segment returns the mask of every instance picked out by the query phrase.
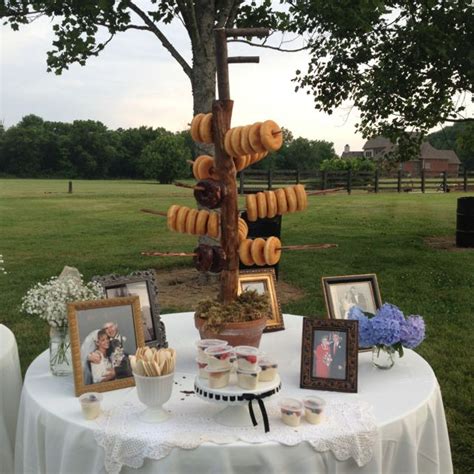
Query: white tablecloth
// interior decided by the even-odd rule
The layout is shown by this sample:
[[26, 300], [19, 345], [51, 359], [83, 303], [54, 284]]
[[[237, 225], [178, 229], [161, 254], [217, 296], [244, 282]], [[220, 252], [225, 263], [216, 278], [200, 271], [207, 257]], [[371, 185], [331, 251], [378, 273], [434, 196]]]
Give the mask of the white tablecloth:
[[[241, 442], [225, 445], [205, 444], [194, 450], [175, 449], [161, 461], [147, 460], [139, 472], [194, 473], [240, 473], [327, 472], [339, 474], [348, 472], [367, 473], [410, 473], [449, 474], [452, 470], [449, 441], [440, 390], [434, 374], [427, 362], [409, 349], [390, 371], [382, 371], [371, 367], [370, 353], [361, 353], [359, 359], [359, 394], [317, 393], [327, 399], [344, 396], [347, 400], [361, 399], [373, 405], [380, 432], [380, 438], [371, 461], [360, 469], [353, 460], [337, 461], [331, 453], [317, 453], [307, 444], [289, 447], [274, 443], [251, 445]], [[63, 378], [50, 376], [48, 369], [47, 353], [43, 353], [33, 363], [26, 374], [21, 403], [16, 445], [16, 471], [20, 473], [33, 472], [49, 473], [86, 473], [104, 472], [104, 452], [95, 442], [93, 431], [98, 426], [96, 422], [87, 422], [82, 417], [78, 401], [74, 396], [72, 377]], [[300, 356], [302, 317], [285, 315], [286, 331], [264, 334], [260, 348], [278, 358], [283, 386], [282, 395], [301, 397], [317, 392], [299, 389]], [[178, 350], [178, 372], [195, 373], [194, 361], [195, 355], [194, 341], [199, 337], [194, 327], [191, 313], [177, 313], [163, 316], [170, 346]], [[135, 388], [105, 393], [104, 408], [109, 409], [136, 397]], [[137, 472], [125, 467], [121, 472]]]
[[17, 417], [19, 405], [21, 389], [21, 374], [17, 346], [15, 338], [12, 332], [5, 326], [0, 323], [0, 473], [11, 473], [13, 469], [14, 449]]

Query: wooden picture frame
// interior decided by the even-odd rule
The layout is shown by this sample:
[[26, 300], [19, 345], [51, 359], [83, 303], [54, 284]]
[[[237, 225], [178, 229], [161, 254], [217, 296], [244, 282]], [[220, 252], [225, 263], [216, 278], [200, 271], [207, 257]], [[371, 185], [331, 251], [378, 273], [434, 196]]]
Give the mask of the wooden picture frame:
[[284, 330], [284, 322], [281, 309], [276, 290], [276, 280], [274, 268], [262, 270], [241, 270], [239, 274], [238, 283], [238, 294], [240, 294], [244, 291], [250, 289], [254, 289], [261, 294], [268, 294], [270, 299], [271, 315], [268, 319], [264, 332], [270, 332]]
[[101, 276], [95, 276], [91, 279], [100, 283], [103, 287], [106, 294], [106, 298], [121, 297], [136, 294], [140, 297], [140, 302], [144, 331], [145, 344], [151, 347], [164, 348], [168, 347], [166, 336], [166, 332], [164, 324], [160, 317], [158, 298], [158, 288], [155, 273], [153, 269], [147, 269], [149, 270], [137, 271], [125, 276], [117, 274], [112, 274]]
[[357, 392], [358, 378], [358, 321], [348, 320], [322, 320], [303, 318], [300, 388], [346, 392], [352, 393]]
[[[68, 304], [68, 317], [76, 397], [85, 392], [103, 392], [128, 387], [135, 385], [129, 362], [128, 355], [135, 354], [137, 348], [144, 346], [143, 331], [139, 296], [74, 302]], [[92, 357], [97, 362], [92, 362]]]

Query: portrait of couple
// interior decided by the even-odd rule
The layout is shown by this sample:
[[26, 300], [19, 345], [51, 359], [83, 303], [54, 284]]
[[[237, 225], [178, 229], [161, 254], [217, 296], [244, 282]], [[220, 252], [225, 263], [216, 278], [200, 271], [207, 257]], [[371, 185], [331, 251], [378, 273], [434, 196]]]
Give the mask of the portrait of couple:
[[83, 369], [83, 379], [85, 385], [100, 383], [132, 376], [131, 368], [129, 363], [128, 354], [125, 352], [124, 347], [127, 337], [120, 334], [119, 327], [115, 321], [107, 321], [101, 328], [91, 331], [85, 338], [81, 346], [81, 361]]
[[340, 380], [344, 380], [346, 377], [347, 344], [346, 343], [345, 333], [341, 331], [333, 331], [331, 332], [315, 330], [313, 353], [313, 376], [320, 378], [328, 378]]

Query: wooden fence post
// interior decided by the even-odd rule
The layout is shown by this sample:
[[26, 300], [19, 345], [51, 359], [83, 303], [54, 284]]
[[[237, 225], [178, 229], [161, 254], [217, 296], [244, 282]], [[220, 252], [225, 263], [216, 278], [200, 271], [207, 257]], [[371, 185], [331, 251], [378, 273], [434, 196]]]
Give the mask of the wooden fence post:
[[69, 181], [68, 186], [68, 193], [71, 194], [72, 194], [73, 190], [73, 188], [72, 181]]
[[464, 174], [463, 179], [464, 177], [463, 188], [464, 192], [467, 192], [468, 190], [468, 174], [467, 169], [468, 168], [464, 167]]
[[300, 182], [300, 172], [299, 167], [296, 171], [296, 184], [299, 184]]
[[348, 194], [351, 194], [352, 188], [352, 169], [348, 169], [347, 174], [347, 190]]
[[397, 192], [400, 193], [401, 193], [402, 183], [402, 171], [400, 170], [398, 170], [397, 177]]
[[322, 182], [321, 187], [322, 190], [325, 190], [327, 186], [327, 172], [324, 170], [321, 175]]
[[375, 171], [374, 181], [375, 179], [374, 187], [375, 193], [378, 193], [379, 191], [379, 172], [378, 167]]
[[425, 193], [425, 171], [423, 168], [421, 171], [421, 192], [424, 193]]
[[268, 184], [268, 190], [270, 190], [272, 189], [273, 171], [274, 170], [270, 169], [268, 171], [268, 181], [267, 186]]
[[447, 181], [447, 171], [443, 171], [443, 180], [442, 187], [443, 185], [443, 190], [446, 194], [448, 188]]
[[239, 193], [242, 195], [244, 195], [244, 188], [245, 180], [244, 171], [243, 169], [240, 173], [239, 180]]

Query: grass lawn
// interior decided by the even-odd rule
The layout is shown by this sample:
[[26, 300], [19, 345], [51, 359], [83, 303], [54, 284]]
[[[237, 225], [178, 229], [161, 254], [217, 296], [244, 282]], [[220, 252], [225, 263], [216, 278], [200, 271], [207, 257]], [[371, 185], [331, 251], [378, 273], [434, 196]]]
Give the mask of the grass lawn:
[[[420, 195], [374, 194], [311, 196], [308, 212], [284, 216], [282, 238], [286, 245], [319, 242], [337, 243], [339, 248], [323, 251], [286, 252], [280, 264], [281, 278], [305, 291], [306, 297], [283, 307], [284, 312], [324, 317], [325, 309], [320, 280], [322, 276], [370, 273], [377, 273], [383, 300], [399, 305], [406, 313], [423, 315], [427, 324], [427, 338], [417, 351], [431, 364], [441, 385], [449, 426], [455, 469], [459, 472], [474, 472], [472, 397], [474, 386], [472, 379], [473, 357], [472, 345], [474, 306], [474, 250], [455, 252], [430, 248], [423, 240], [430, 236], [453, 236], [455, 231], [456, 200], [462, 193]], [[76, 266], [88, 280], [93, 274], [126, 273], [151, 267], [168, 268], [191, 264], [189, 259], [152, 259], [140, 256], [140, 251], [153, 249], [183, 251], [192, 251], [196, 238], [169, 232], [166, 228], [166, 219], [138, 212], [141, 207], [166, 210], [171, 203], [194, 205], [191, 190], [145, 182], [117, 181], [74, 181], [74, 194], [67, 194], [67, 180], [0, 180], [0, 249], [7, 274], [0, 274], [0, 320], [14, 331], [18, 341], [23, 370], [48, 346], [48, 329], [44, 322], [18, 313], [21, 297], [35, 283], [60, 273], [64, 265]], [[162, 308], [162, 312], [183, 310], [187, 308]]]

